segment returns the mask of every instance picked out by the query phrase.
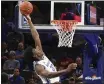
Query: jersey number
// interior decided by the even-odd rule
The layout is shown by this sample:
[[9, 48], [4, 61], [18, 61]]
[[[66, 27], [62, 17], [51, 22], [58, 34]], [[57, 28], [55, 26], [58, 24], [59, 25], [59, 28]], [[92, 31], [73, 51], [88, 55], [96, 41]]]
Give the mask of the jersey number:
[[55, 72], [55, 68], [53, 64], [49, 61], [48, 61], [46, 66], [51, 68], [53, 72], [54, 70]]

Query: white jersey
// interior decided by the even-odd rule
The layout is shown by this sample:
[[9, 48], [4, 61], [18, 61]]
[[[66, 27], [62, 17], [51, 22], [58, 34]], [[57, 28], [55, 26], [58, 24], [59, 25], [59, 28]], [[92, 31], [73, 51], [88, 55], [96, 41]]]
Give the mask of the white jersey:
[[[46, 70], [50, 72], [57, 72], [56, 68], [48, 58], [44, 55], [43, 56], [43, 60], [37, 61], [38, 62], [34, 61], [33, 64], [35, 70], [36, 63], [37, 64], [39, 64], [45, 67]], [[52, 83], [59, 82], [60, 78], [58, 77], [50, 78], [46, 78], [42, 76], [37, 74], [40, 78], [42, 80], [43, 84], [48, 84]]]

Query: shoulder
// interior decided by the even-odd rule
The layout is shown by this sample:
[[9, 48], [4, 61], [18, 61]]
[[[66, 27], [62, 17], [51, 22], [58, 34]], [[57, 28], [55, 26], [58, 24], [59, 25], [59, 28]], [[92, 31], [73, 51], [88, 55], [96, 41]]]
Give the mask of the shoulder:
[[36, 72], [38, 72], [38, 73], [45, 69], [45, 67], [44, 66], [40, 64], [36, 64], [35, 67]]
[[35, 64], [36, 70], [40, 70], [44, 68], [44, 66], [40, 64], [36, 64], [36, 66]]

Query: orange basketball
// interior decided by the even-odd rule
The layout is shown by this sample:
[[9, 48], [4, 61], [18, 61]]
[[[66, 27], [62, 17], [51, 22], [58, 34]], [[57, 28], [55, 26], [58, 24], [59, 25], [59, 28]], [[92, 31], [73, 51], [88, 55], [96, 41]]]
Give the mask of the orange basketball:
[[19, 4], [20, 10], [20, 12], [23, 14], [27, 15], [31, 14], [33, 10], [33, 6], [30, 2], [26, 1], [22, 2], [21, 2], [20, 6]]

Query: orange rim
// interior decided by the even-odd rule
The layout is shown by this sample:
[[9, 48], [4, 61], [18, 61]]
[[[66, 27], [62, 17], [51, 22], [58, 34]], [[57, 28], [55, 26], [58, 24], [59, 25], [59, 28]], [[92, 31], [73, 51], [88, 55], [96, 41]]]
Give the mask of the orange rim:
[[61, 27], [63, 31], [67, 31], [71, 32], [72, 31], [74, 27], [72, 27], [77, 25], [75, 24], [79, 23], [75, 20], [54, 20], [50, 22], [56, 25], [56, 26], [60, 26], [60, 29]]

